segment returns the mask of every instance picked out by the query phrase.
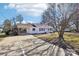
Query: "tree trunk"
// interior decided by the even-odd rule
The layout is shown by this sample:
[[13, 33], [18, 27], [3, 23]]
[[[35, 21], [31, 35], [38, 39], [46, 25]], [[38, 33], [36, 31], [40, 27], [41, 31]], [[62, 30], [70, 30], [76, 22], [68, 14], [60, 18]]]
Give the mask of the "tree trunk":
[[76, 33], [78, 30], [78, 22], [76, 21], [75, 25], [76, 23]]
[[79, 32], [79, 22], [78, 17], [75, 23], [76, 27], [76, 32]]
[[64, 32], [63, 31], [59, 33], [58, 41], [61, 45], [64, 41], [64, 36], [63, 38]]
[[68, 45], [66, 43], [63, 36], [64, 35], [64, 31], [60, 31], [58, 39], [58, 45], [63, 48], [66, 49]]

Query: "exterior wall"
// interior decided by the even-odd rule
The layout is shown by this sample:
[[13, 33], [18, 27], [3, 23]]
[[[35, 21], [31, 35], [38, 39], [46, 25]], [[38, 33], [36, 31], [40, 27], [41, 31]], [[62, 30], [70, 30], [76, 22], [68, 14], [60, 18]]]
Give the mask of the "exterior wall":
[[[18, 25], [17, 28], [18, 26], [18, 32], [20, 34], [37, 34], [44, 33], [48, 33], [53, 32], [53, 28], [50, 26], [37, 26], [35, 27], [31, 25]], [[33, 31], [33, 28], [35, 28], [35, 31]], [[52, 30], [50, 30], [51, 27]], [[21, 29], [23, 30], [19, 30], [19, 29]], [[43, 29], [41, 30], [38, 29]], [[24, 30], [25, 30], [25, 31], [24, 32]]]
[[[30, 34], [36, 34], [47, 33], [53, 32], [53, 30], [47, 30], [51, 28], [45, 28], [45, 31], [39, 31], [39, 26], [38, 28], [34, 27], [33, 27], [29, 29], [27, 29], [27, 33]], [[33, 31], [33, 28], [35, 28], [35, 31]], [[52, 29], [53, 29], [53, 28], [52, 27]]]
[[23, 34], [27, 34], [27, 28], [20, 28], [22, 29], [18, 28], [18, 34], [21, 34], [19, 35]]
[[[33, 27], [28, 29], [27, 28], [27, 33], [30, 34], [34, 34], [39, 33], [38, 30], [38, 28]], [[33, 31], [33, 28], [35, 28], [35, 31]]]

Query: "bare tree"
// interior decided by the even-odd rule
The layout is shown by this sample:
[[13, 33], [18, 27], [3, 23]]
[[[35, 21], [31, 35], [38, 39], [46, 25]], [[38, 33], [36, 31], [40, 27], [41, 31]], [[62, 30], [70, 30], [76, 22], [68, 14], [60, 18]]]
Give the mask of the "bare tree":
[[11, 20], [7, 19], [6, 19], [3, 24], [4, 26], [3, 27], [3, 31], [7, 34], [5, 35], [9, 35], [9, 32], [12, 28], [12, 24]]
[[64, 41], [64, 36], [63, 38], [64, 32], [65, 30], [72, 25], [73, 25], [72, 19], [73, 21], [78, 13], [78, 11], [77, 11], [75, 6], [77, 5], [70, 3], [71, 4], [65, 3], [66, 4], [60, 3], [54, 3], [52, 4], [48, 4], [48, 9], [44, 12], [42, 16], [43, 19], [42, 23], [49, 24], [53, 25], [52, 26], [55, 30], [56, 31], [58, 32], [59, 37], [58, 38], [58, 42], [63, 43]]
[[18, 15], [17, 17], [16, 15], [16, 21], [17, 21], [21, 24], [23, 20], [23, 16], [22, 15]]
[[[78, 12], [75, 17], [74, 23], [75, 25], [75, 31], [78, 32], [79, 32], [79, 12]], [[79, 6], [78, 8], [79, 4], [77, 3], [76, 2], [75, 7], [76, 11], [79, 11]]]
[[75, 31], [78, 32], [79, 32], [79, 15], [78, 15], [74, 22], [75, 27]]

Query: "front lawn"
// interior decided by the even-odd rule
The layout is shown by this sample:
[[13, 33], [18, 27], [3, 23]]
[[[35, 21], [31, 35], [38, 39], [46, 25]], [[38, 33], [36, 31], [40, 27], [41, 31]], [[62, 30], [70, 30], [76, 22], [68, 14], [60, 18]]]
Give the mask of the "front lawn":
[[58, 37], [57, 33], [52, 33], [48, 34], [44, 34], [34, 35], [36, 37], [40, 39], [45, 39], [49, 41], [54, 39]]
[[4, 34], [6, 33], [0, 33], [0, 41], [4, 38], [8, 36]]
[[79, 55], [79, 34], [77, 33], [65, 33], [64, 35], [65, 41], [71, 44], [78, 53]]
[[0, 33], [0, 38], [3, 38], [7, 36], [7, 35], [4, 34], [6, 33]]
[[[77, 48], [79, 52], [79, 33], [74, 33], [66, 32], [65, 31], [64, 36], [65, 41], [72, 45], [76, 50]], [[58, 37], [58, 34], [56, 33], [52, 33], [50, 34], [46, 34], [34, 35], [37, 37], [41, 39], [52, 40]]]

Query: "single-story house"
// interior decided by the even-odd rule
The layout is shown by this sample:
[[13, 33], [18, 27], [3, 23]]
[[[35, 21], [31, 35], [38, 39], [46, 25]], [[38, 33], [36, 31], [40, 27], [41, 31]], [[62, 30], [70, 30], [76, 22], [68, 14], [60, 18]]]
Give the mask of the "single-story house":
[[45, 24], [33, 24], [29, 23], [27, 24], [17, 24], [18, 32], [18, 34], [38, 34], [45, 33], [49, 33], [53, 32], [53, 27], [51, 26], [49, 26]]

